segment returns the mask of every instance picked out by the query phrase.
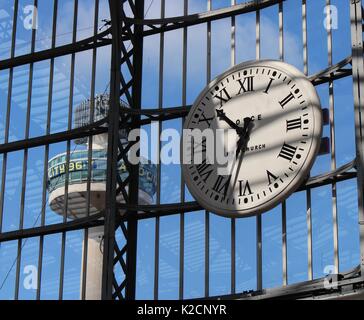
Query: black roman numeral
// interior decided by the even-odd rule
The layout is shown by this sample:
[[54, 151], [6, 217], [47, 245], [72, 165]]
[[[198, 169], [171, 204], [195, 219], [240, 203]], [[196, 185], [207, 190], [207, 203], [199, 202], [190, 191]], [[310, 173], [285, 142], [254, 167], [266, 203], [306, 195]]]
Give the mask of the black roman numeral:
[[265, 91], [263, 92], [267, 94], [268, 94], [270, 88], [274, 80], [274, 78], [271, 78]]
[[292, 92], [289, 92], [291, 93], [287, 96], [281, 101], [278, 103], [280, 104], [283, 109], [284, 107], [284, 106], [288, 104], [292, 99], [296, 99], [295, 98]]
[[244, 78], [243, 82], [241, 79], [237, 80], [238, 81], [240, 85], [240, 89], [237, 95], [240, 95], [242, 91], [245, 93], [247, 92], [254, 91], [254, 87], [253, 84], [254, 80], [254, 76], [251, 76]]
[[228, 102], [231, 98], [227, 90], [225, 89], [227, 88], [222, 88], [224, 89], [220, 90], [219, 94], [215, 95], [215, 99], [216, 98], [220, 100], [220, 107], [222, 107], [224, 103]]
[[230, 175], [225, 178], [224, 176], [218, 176], [216, 181], [212, 189], [218, 193], [221, 193], [222, 190], [224, 190], [224, 197], [226, 194], [227, 193], [231, 178], [231, 175]]
[[285, 121], [287, 122], [287, 131], [297, 129], [301, 129], [302, 125], [302, 122], [301, 117], [299, 118]]
[[268, 181], [268, 185], [270, 185], [275, 181], [279, 178], [278, 177], [274, 175], [274, 174], [267, 170], [266, 173], [267, 171]]
[[196, 167], [199, 174], [201, 178], [205, 183], [213, 171], [211, 164], [206, 163], [206, 159], [204, 159], [201, 164], [197, 165]]
[[213, 117], [207, 118], [204, 113], [201, 115], [201, 119], [200, 117], [198, 121], [199, 123], [204, 122], [206, 122], [209, 128], [211, 125], [211, 121], [215, 118]]
[[251, 188], [248, 181], [244, 184], [244, 180], [239, 180], [239, 197], [245, 196], [247, 195], [251, 195], [254, 193], [251, 190]]
[[279, 155], [277, 156], [283, 158], [287, 160], [292, 161], [293, 158], [297, 149], [297, 147], [292, 146], [285, 143], [283, 145]]

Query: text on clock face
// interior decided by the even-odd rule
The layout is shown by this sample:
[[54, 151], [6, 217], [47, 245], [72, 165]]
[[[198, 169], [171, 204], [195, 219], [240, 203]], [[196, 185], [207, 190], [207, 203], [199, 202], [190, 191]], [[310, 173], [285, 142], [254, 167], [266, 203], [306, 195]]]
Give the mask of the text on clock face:
[[[248, 116], [253, 122], [255, 121], [259, 121], [263, 120], [262, 115], [263, 114], [260, 114], [256, 115]], [[237, 125], [239, 125], [244, 122], [244, 119], [240, 118], [242, 119], [238, 119], [235, 121]]]

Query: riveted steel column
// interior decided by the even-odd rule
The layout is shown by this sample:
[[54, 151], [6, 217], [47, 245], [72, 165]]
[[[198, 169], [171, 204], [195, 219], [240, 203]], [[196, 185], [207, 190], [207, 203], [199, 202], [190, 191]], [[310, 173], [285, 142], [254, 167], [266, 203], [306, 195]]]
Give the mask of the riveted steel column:
[[117, 163], [118, 147], [119, 105], [120, 93], [120, 75], [121, 47], [120, 43], [121, 39], [121, 5], [119, 0], [109, 0], [112, 29], [112, 46], [111, 69], [110, 92], [110, 107], [108, 121], [108, 153], [106, 179], [105, 215], [104, 236], [104, 250], [103, 265], [102, 288], [102, 300], [112, 300], [113, 283], [114, 247], [115, 243], [116, 205]]
[[[127, 300], [134, 300], [135, 298], [136, 279], [137, 243], [137, 211], [131, 211], [127, 213], [128, 217], [127, 228], [128, 228], [126, 261], [127, 265], [126, 286], [126, 291], [125, 296]], [[143, 25], [134, 25], [134, 45], [133, 62], [134, 74], [132, 74], [133, 80], [132, 95], [133, 109], [141, 110], [142, 88], [143, 36]], [[129, 173], [131, 177], [138, 177], [135, 179], [131, 179], [129, 186], [129, 203], [133, 205], [138, 204], [139, 194], [139, 164], [135, 165], [132, 165]], [[144, 15], [144, 0], [135, 0], [135, 19], [143, 19]], [[131, 125], [134, 128], [141, 128], [136, 124], [140, 122], [140, 115], [136, 115], [132, 118]]]
[[364, 117], [363, 113], [364, 99], [364, 84], [363, 80], [364, 76], [364, 65], [363, 56], [364, 52], [363, 47], [363, 27], [362, 23], [363, 19], [362, 12], [362, 0], [350, 0], [351, 37], [352, 45], [352, 59], [353, 81], [354, 102], [356, 142], [357, 170], [358, 198], [359, 229], [360, 231], [360, 265], [362, 278], [364, 274], [364, 135], [363, 128]]

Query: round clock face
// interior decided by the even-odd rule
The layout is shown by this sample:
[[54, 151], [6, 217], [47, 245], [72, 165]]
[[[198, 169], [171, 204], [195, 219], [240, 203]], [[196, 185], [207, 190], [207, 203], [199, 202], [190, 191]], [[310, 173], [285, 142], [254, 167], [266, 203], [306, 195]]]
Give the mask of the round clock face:
[[[192, 144], [188, 144], [183, 140], [181, 146], [183, 175], [190, 192], [205, 209], [221, 215], [237, 217], [254, 215], [268, 210], [282, 201], [298, 188], [307, 176], [319, 149], [322, 131], [322, 119], [320, 103], [316, 90], [307, 78], [294, 67], [279, 61], [253, 61], [238, 65], [212, 81], [197, 98], [184, 124], [184, 129], [190, 129], [190, 132], [202, 132], [200, 141], [195, 137], [191, 138]], [[228, 165], [218, 161], [217, 152], [232, 155]], [[209, 131], [213, 133], [213, 152], [208, 135], [203, 134]], [[228, 136], [220, 134], [221, 132], [229, 132]], [[191, 160], [186, 163], [186, 158]]]

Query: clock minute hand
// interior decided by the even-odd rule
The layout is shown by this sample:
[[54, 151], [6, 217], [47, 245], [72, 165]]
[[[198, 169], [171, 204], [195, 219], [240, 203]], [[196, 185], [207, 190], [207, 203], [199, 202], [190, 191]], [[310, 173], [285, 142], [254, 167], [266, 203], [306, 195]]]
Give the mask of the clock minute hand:
[[242, 134], [239, 139], [237, 144], [236, 155], [236, 159], [237, 159], [239, 155], [243, 145], [245, 144], [245, 140], [246, 140], [244, 136]]
[[244, 118], [244, 122], [243, 133], [241, 134], [237, 144], [236, 157], [236, 162], [238, 159], [240, 154], [240, 157], [236, 171], [235, 178], [233, 183], [231, 187], [233, 191], [234, 190], [239, 176], [239, 173], [241, 166], [245, 153], [246, 146], [249, 139], [252, 120], [251, 118], [248, 117]]

